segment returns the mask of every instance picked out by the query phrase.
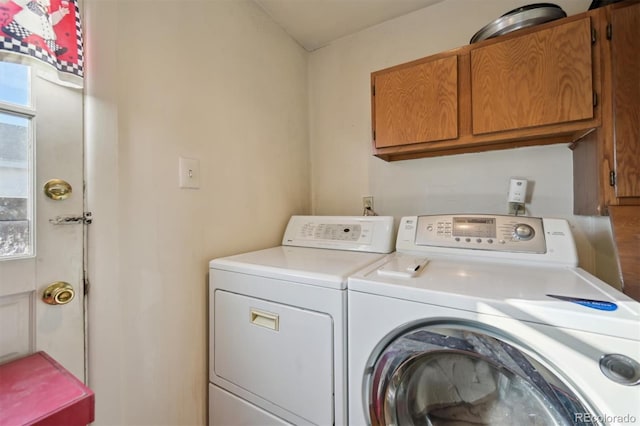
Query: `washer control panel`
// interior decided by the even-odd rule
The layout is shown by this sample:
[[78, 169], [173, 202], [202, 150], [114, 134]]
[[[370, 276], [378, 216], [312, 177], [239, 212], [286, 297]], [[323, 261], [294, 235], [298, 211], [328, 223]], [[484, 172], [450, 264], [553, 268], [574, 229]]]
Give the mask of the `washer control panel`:
[[516, 252], [537, 253], [546, 253], [545, 237], [542, 219], [533, 217], [497, 215], [482, 215], [468, 214], [466, 215], [434, 215], [417, 217], [415, 244], [419, 246], [430, 246]]

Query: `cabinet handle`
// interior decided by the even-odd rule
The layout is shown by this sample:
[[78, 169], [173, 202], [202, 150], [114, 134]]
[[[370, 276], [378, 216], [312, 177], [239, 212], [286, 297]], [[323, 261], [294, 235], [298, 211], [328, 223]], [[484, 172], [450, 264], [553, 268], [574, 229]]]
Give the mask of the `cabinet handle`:
[[277, 331], [279, 330], [279, 315], [258, 310], [251, 307], [250, 312], [250, 322], [255, 325], [271, 329]]

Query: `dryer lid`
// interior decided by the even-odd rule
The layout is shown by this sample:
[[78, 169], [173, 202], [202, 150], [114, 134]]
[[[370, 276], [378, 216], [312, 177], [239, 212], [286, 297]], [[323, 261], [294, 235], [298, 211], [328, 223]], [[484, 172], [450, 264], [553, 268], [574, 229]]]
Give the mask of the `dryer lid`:
[[383, 254], [348, 251], [299, 247], [278, 246], [270, 248], [212, 260], [209, 265], [211, 269], [223, 270], [300, 283], [336, 289], [346, 289], [348, 277], [368, 265], [381, 258]]

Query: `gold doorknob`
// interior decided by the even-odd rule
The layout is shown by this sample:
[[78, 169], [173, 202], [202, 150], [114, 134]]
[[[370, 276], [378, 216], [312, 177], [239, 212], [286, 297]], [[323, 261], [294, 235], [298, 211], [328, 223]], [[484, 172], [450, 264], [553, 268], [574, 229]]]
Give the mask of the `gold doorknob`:
[[42, 300], [46, 303], [52, 305], [63, 305], [69, 303], [73, 299], [75, 295], [75, 291], [71, 285], [66, 282], [59, 281], [50, 284], [44, 291], [42, 296]]
[[62, 200], [66, 199], [70, 197], [72, 193], [72, 186], [67, 182], [61, 179], [51, 179], [45, 183], [44, 188], [44, 192], [46, 196], [54, 200]]

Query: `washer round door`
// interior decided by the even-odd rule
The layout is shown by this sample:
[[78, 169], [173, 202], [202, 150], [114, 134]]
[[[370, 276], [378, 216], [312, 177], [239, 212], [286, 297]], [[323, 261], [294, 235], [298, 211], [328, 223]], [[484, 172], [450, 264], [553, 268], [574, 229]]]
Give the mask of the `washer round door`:
[[408, 331], [393, 340], [377, 358], [369, 383], [369, 406], [372, 425], [449, 425], [453, 424], [527, 425], [592, 425], [582, 420], [592, 418], [583, 402], [558, 375], [553, 373], [538, 360], [498, 334], [467, 325], [449, 323], [422, 327]]

